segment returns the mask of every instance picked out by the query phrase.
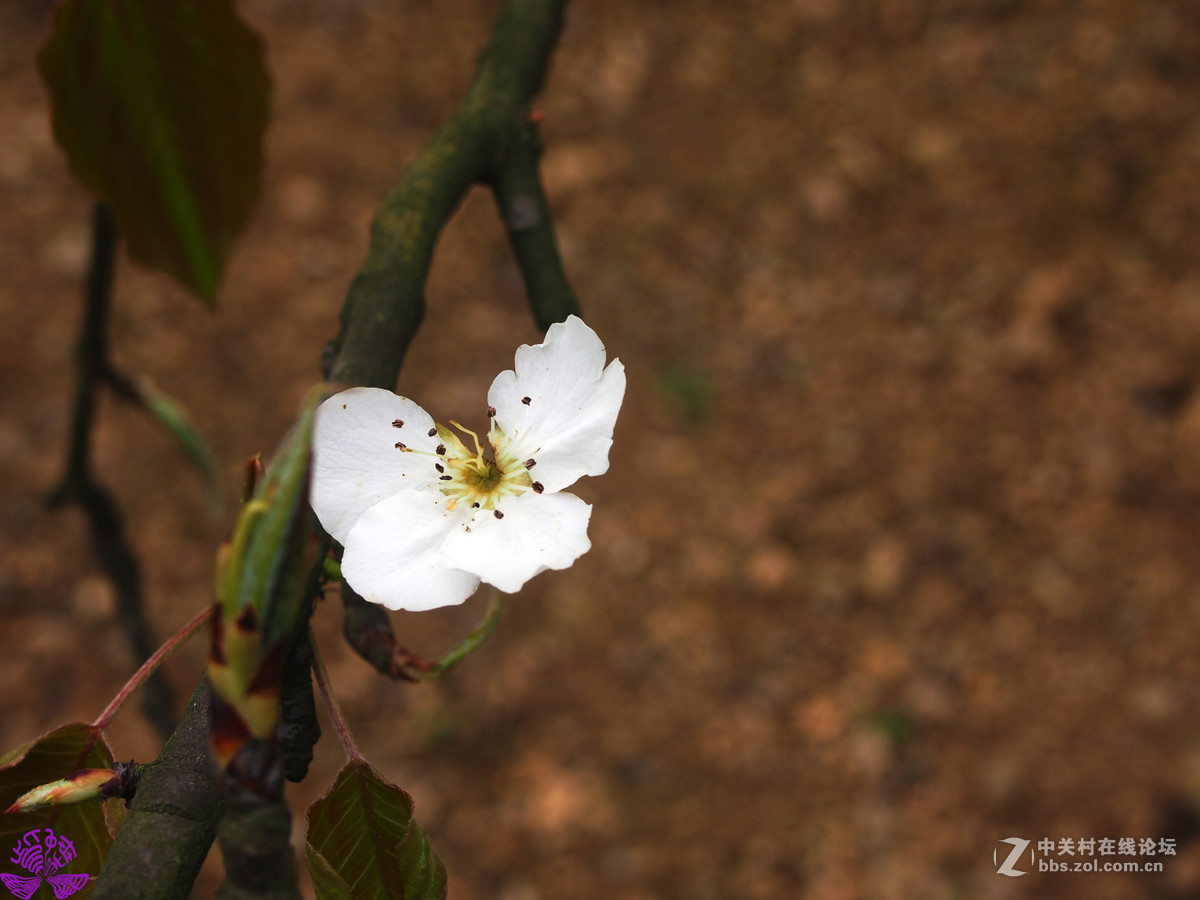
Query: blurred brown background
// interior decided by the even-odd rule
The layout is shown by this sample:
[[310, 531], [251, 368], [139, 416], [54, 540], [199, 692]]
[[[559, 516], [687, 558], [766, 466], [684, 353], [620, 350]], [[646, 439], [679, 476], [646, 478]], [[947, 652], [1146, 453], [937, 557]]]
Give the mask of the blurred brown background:
[[[332, 595], [315, 618], [337, 689], [368, 758], [416, 798], [418, 815], [451, 872], [451, 898], [735, 898], [1180, 897], [1200, 895], [1200, 726], [1196, 725], [1200, 326], [1200, 6], [1131, 0], [1047, 4], [1017, 0], [816, 0], [755, 4], [575, 0], [544, 95], [545, 174], [568, 270], [592, 324], [630, 372], [610, 473], [578, 490], [594, 505], [592, 551], [569, 571], [542, 575], [511, 603], [492, 641], [442, 684], [415, 687], [386, 682], [339, 644], [340, 606]], [[364, 249], [371, 211], [462, 96], [498, 5], [496, 0], [247, 0], [239, 6], [264, 35], [276, 87], [263, 197], [211, 313], [163, 277], [121, 264], [112, 341], [117, 362], [183, 400], [220, 462], [227, 510], [209, 516], [201, 480], [170, 440], [135, 410], [106, 401], [96, 434], [97, 473], [118, 494], [144, 565], [150, 618], [163, 638], [209, 602], [215, 549], [229, 525], [243, 459], [274, 447], [297, 409]], [[31, 67], [46, 10], [31, 2], [0, 6], [0, 746], [8, 748], [66, 720], [93, 719], [132, 668], [79, 513], [43, 508], [62, 464], [91, 205], [50, 140], [45, 97]], [[428, 314], [399, 384], [437, 417], [480, 423], [487, 384], [536, 333], [489, 196], [475, 191], [445, 234], [428, 287]], [[1181, 849], [1160, 874], [996, 875], [991, 854], [1008, 838], [1175, 837]], [[409, 647], [433, 655], [451, 646], [483, 613], [480, 597], [460, 609], [394, 617]], [[118, 757], [153, 758], [158, 739], [133, 708], [111, 730]], [[342, 754], [327, 731], [309, 781], [288, 789], [298, 814], [331, 780]], [[199, 641], [165, 669], [183, 699], [202, 669]], [[220, 874], [214, 859], [196, 895], [208, 896]]]

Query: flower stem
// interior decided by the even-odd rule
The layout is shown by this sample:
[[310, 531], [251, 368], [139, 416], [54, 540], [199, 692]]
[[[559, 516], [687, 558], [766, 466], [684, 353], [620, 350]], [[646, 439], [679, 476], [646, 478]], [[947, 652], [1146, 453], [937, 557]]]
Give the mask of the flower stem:
[[310, 627], [309, 640], [313, 655], [312, 666], [316, 682], [328, 709], [332, 725], [347, 756], [350, 761], [360, 760], [364, 759], [355, 741], [343, 714], [340, 706], [333, 694], [329, 682], [328, 674], [318, 647], [315, 635]]
[[492, 588], [489, 606], [485, 617], [475, 629], [456, 647], [437, 661], [429, 661], [410, 655], [405, 661], [406, 667], [412, 669], [420, 680], [436, 680], [445, 674], [478, 649], [488, 638], [496, 626], [503, 604], [502, 595], [499, 590]]
[[131, 677], [100, 715], [93, 724], [97, 731], [105, 730], [128, 697], [142, 685], [158, 668], [167, 659], [181, 646], [204, 624], [212, 617], [215, 607], [210, 606], [197, 615], [160, 646]]

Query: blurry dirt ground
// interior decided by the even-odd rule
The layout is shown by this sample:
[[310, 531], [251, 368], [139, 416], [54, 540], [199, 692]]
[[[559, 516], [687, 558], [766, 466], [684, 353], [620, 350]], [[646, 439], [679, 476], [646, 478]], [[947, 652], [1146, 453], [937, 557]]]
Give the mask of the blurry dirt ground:
[[[579, 488], [594, 506], [592, 551], [569, 571], [542, 575], [511, 603], [492, 642], [440, 685], [388, 684], [339, 645], [340, 607], [332, 596], [316, 614], [321, 643], [358, 738], [374, 765], [416, 797], [418, 816], [451, 871], [451, 898], [1168, 898], [1200, 895], [1200, 655], [1200, 507], [1200, 6], [1115, 0], [1054, 4], [1000, 0], [809, 0], [755, 5], [576, 0], [543, 99], [546, 174], [567, 267], [592, 324], [630, 372], [610, 473]], [[121, 265], [113, 341], [118, 362], [184, 400], [220, 462], [227, 511], [208, 516], [201, 481], [170, 441], [132, 409], [105, 402], [96, 438], [97, 473], [119, 496], [145, 569], [150, 619], [164, 637], [209, 602], [213, 554], [229, 523], [242, 460], [275, 446], [311, 382], [346, 288], [363, 256], [370, 212], [462, 95], [498, 4], [491, 0], [248, 0], [240, 6], [265, 35], [276, 90], [263, 197], [211, 314], [164, 278]], [[45, 99], [31, 67], [45, 6], [29, 0], [0, 7], [0, 746], [11, 747], [63, 721], [93, 718], [132, 668], [79, 514], [43, 508], [62, 461], [90, 206], [50, 140]], [[399, 385], [441, 419], [482, 420], [484, 391], [519, 343], [538, 339], [488, 196], [475, 192], [445, 235], [428, 288], [428, 314]], [[1181, 849], [1160, 874], [996, 875], [992, 852], [1007, 838], [1174, 837]], [[480, 597], [460, 609], [394, 617], [408, 646], [433, 655], [453, 644], [483, 612]], [[297, 813], [326, 787], [342, 758], [327, 730], [309, 781], [289, 789]], [[111, 732], [118, 757], [153, 758], [155, 733], [130, 710]], [[166, 667], [182, 699], [202, 669], [199, 643]], [[220, 874], [214, 858], [196, 895], [210, 895]]]

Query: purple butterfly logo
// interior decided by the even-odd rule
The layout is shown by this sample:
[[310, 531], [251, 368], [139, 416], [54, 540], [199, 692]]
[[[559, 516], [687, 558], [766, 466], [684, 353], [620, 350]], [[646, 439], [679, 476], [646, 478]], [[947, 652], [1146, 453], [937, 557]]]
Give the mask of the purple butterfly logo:
[[50, 886], [57, 900], [68, 898], [86, 886], [92, 876], [80, 873], [58, 873], [62, 868], [77, 856], [73, 842], [48, 828], [31, 830], [21, 837], [14, 846], [10, 860], [25, 870], [30, 875], [19, 875], [0, 873], [0, 880], [12, 895], [23, 900], [29, 900], [39, 888], [43, 880]]

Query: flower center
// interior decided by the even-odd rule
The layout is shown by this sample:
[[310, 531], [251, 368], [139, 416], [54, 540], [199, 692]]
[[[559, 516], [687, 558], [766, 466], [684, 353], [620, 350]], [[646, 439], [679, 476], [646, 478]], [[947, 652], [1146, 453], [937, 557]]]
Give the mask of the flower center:
[[438, 449], [439, 459], [435, 466], [439, 474], [440, 491], [449, 498], [448, 509], [454, 509], [459, 502], [469, 503], [472, 508], [495, 510], [500, 518], [498, 506], [505, 497], [516, 496], [541, 487], [534, 483], [529, 473], [533, 460], [518, 461], [510, 451], [508, 439], [493, 419], [488, 435], [490, 455], [486, 455], [476, 434], [451, 420], [451, 425], [474, 438], [474, 453], [447, 427], [437, 423], [437, 433], [442, 442]]

